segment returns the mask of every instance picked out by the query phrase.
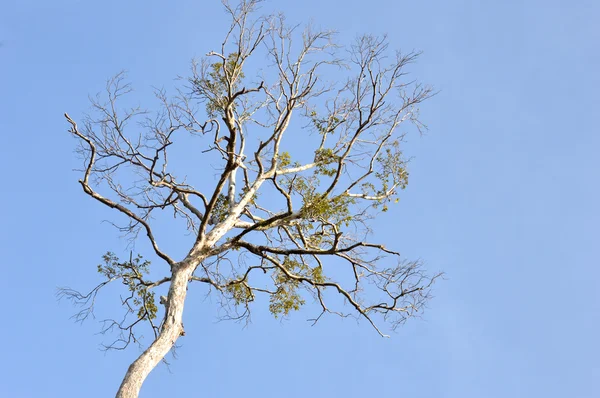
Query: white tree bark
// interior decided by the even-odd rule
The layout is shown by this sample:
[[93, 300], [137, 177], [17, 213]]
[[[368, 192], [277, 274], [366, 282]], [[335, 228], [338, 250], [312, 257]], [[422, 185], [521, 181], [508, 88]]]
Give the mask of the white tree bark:
[[166, 305], [166, 313], [163, 326], [159, 336], [130, 366], [116, 395], [117, 398], [137, 398], [143, 383], [147, 376], [168, 353], [183, 332], [182, 318], [188, 283], [196, 265], [186, 262], [182, 262], [175, 266], [173, 272]]

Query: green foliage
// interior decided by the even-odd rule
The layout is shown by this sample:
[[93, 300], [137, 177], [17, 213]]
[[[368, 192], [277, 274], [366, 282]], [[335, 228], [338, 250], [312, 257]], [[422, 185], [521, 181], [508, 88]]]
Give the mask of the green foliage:
[[343, 121], [334, 115], [330, 115], [326, 118], [318, 117], [316, 111], [311, 111], [309, 115], [314, 126], [320, 134], [327, 134], [334, 133], [336, 128], [340, 125]]
[[323, 283], [325, 282], [325, 278], [323, 274], [322, 268], [321, 266], [317, 266], [310, 269], [310, 275], [312, 280], [317, 283]]
[[314, 173], [331, 177], [335, 175], [339, 167], [326, 167], [332, 164], [336, 164], [340, 161], [340, 156], [335, 154], [331, 148], [323, 148], [315, 151], [315, 156], [314, 161], [316, 164], [316, 169]]
[[154, 292], [148, 290], [147, 285], [143, 278], [149, 271], [150, 261], [146, 260], [139, 254], [135, 257], [131, 257], [129, 261], [120, 262], [117, 256], [111, 252], [107, 252], [103, 257], [103, 264], [98, 265], [97, 271], [108, 279], [121, 279], [122, 283], [127, 286], [131, 293], [132, 303], [137, 312], [138, 318], [151, 320], [156, 318], [158, 310], [156, 303]]
[[299, 195], [303, 197], [307, 196], [315, 196], [315, 190], [319, 185], [319, 180], [317, 176], [305, 176], [296, 174], [292, 176], [285, 176], [283, 180], [284, 185], [287, 190], [295, 194]]
[[282, 315], [287, 316], [292, 310], [297, 311], [305, 302], [293, 287], [284, 285], [278, 286], [276, 294], [271, 295], [269, 309], [272, 314], [277, 318]]
[[315, 160], [318, 170], [315, 174], [306, 176], [298, 174], [291, 176], [285, 176], [283, 180], [283, 184], [286, 190], [302, 198], [301, 217], [306, 220], [322, 220], [333, 223], [338, 226], [345, 225], [347, 226], [352, 219], [350, 206], [356, 203], [356, 199], [345, 195], [339, 195], [332, 198], [316, 191], [320, 184], [320, 180], [318, 174], [332, 175], [336, 173], [337, 168], [328, 169], [327, 165], [338, 162], [340, 157], [334, 154], [332, 149], [326, 148], [315, 151]]
[[394, 141], [384, 149], [380, 155], [376, 158], [376, 164], [377, 168], [374, 174], [375, 180], [360, 184], [364, 194], [381, 198], [373, 203], [375, 208], [381, 206], [381, 210], [385, 212], [389, 210], [387, 204], [394, 200], [395, 204], [399, 200], [397, 196], [399, 190], [405, 189], [408, 183], [409, 174], [406, 168], [406, 162], [403, 157], [400, 149], [400, 145], [398, 141]]
[[394, 141], [390, 146], [386, 147], [384, 153], [376, 158], [380, 168], [375, 174], [378, 179], [382, 182], [381, 194], [386, 193], [391, 182], [396, 185], [401, 189], [405, 189], [408, 183], [408, 172], [406, 169], [406, 162], [399, 147], [400, 145], [399, 141]]
[[225, 291], [229, 294], [234, 301], [236, 305], [245, 304], [254, 301], [254, 295], [251, 290], [246, 283], [238, 282], [228, 284], [225, 288]]
[[214, 117], [218, 114], [223, 115], [229, 103], [229, 94], [236, 90], [239, 86], [240, 81], [245, 77], [240, 62], [240, 58], [238, 53], [232, 53], [227, 56], [226, 62], [216, 62], [210, 65], [206, 77], [195, 82], [204, 88], [202, 89], [210, 94], [211, 99], [206, 105], [206, 110], [210, 117]]
[[[269, 308], [271, 313], [277, 318], [282, 315], [287, 316], [292, 310], [297, 311], [305, 303], [298, 291], [302, 283], [295, 279], [288, 277], [283, 270], [277, 270], [274, 277], [274, 282], [277, 288], [276, 294], [271, 295]], [[325, 280], [320, 266], [315, 267], [311, 267], [303, 261], [299, 261], [287, 255], [282, 262], [282, 266], [291, 274], [309, 279], [316, 283], [323, 283]]]
[[229, 206], [227, 198], [224, 194], [219, 194], [215, 204], [212, 211], [212, 215], [215, 217], [218, 222], [224, 221], [229, 211]]
[[290, 152], [280, 152], [277, 156], [278, 164], [280, 168], [285, 167], [291, 164], [291, 157], [289, 153]]
[[356, 199], [344, 195], [340, 195], [330, 198], [321, 194], [308, 194], [304, 196], [304, 202], [301, 211], [302, 217], [309, 219], [321, 219], [332, 223], [339, 227], [341, 224], [348, 226], [352, 219], [352, 215], [350, 210], [350, 206], [355, 203]]

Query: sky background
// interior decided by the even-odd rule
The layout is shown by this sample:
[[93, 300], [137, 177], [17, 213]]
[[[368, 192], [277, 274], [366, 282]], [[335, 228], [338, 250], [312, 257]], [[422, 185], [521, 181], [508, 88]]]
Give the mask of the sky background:
[[[184, 318], [187, 334], [170, 369], [160, 365], [148, 378], [140, 396], [257, 397], [555, 397], [592, 398], [600, 395], [600, 299], [598, 258], [600, 142], [598, 131], [600, 74], [600, 1], [470, 1], [334, 0], [266, 1], [261, 12], [284, 11], [292, 24], [313, 20], [317, 26], [338, 30], [346, 43], [361, 33], [388, 34], [392, 47], [425, 52], [410, 72], [441, 92], [422, 106], [422, 119], [430, 127], [426, 136], [409, 135], [405, 153], [412, 158], [410, 183], [399, 204], [374, 223], [375, 239], [399, 250], [409, 259], [421, 258], [432, 272], [444, 270], [447, 279], [437, 284], [427, 312], [383, 340], [366, 323], [329, 317], [313, 328], [306, 320], [311, 314], [300, 312], [283, 322], [273, 319], [265, 308], [255, 307], [252, 324], [245, 328], [233, 322], [217, 322], [216, 302], [204, 298], [202, 288], [191, 291]], [[86, 97], [102, 90], [107, 78], [126, 68], [141, 103], [154, 86], [172, 85], [174, 76], [188, 74], [190, 60], [219, 46], [228, 20], [218, 0], [192, 1], [56, 1], [7, 0], [0, 7], [0, 165], [3, 175], [0, 191], [2, 272], [0, 288], [5, 298], [0, 338], [4, 343], [0, 374], [0, 397], [106, 397], [114, 394], [130, 362], [141, 352], [134, 346], [123, 352], [102, 352], [98, 347], [111, 338], [97, 335], [100, 325], [93, 320], [80, 325], [69, 319], [76, 309], [66, 302], [57, 302], [55, 295], [58, 286], [70, 286], [85, 290], [100, 282], [95, 267], [104, 251], [113, 250], [122, 255], [125, 247], [114, 228], [102, 220], [117, 220], [118, 216], [83, 194], [72, 169], [79, 166], [63, 112], [77, 118], [90, 108]], [[107, 295], [99, 310], [110, 312], [116, 296]]]

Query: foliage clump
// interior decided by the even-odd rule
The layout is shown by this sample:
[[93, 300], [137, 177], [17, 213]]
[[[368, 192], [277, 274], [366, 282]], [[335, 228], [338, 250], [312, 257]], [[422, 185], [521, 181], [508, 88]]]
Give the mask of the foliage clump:
[[212, 213], [212, 223], [216, 223], [221, 222], [225, 219], [227, 215], [229, 210], [229, 206], [227, 196], [223, 194], [219, 194], [215, 203]]
[[254, 295], [252, 291], [245, 282], [235, 281], [234, 282], [227, 284], [225, 288], [226, 293], [233, 299], [235, 305], [246, 305], [253, 301], [254, 301]]
[[316, 164], [315, 174], [327, 176], [332, 177], [337, 174], [338, 167], [332, 166], [330, 165], [338, 164], [340, 160], [340, 156], [334, 153], [334, 151], [330, 148], [322, 148], [315, 151], [315, 156], [314, 161]]
[[144, 260], [139, 253], [136, 257], [130, 256], [129, 260], [124, 262], [120, 262], [118, 257], [112, 252], [108, 252], [103, 255], [103, 264], [98, 264], [97, 269], [98, 273], [102, 274], [107, 280], [115, 280], [120, 279], [130, 292], [130, 296], [124, 299], [124, 303], [131, 312], [135, 312], [139, 320], [152, 320], [156, 318], [158, 310], [155, 298], [155, 293], [147, 288], [151, 283], [145, 281], [143, 276], [149, 273], [150, 260]]
[[206, 103], [206, 112], [210, 117], [214, 117], [218, 115], [223, 116], [226, 109], [230, 104], [231, 93], [235, 92], [239, 88], [241, 80], [244, 78], [241, 61], [239, 53], [231, 53], [223, 60], [205, 66], [207, 70], [203, 78], [193, 79], [192, 83], [197, 87], [201, 88], [200, 90], [204, 96], [208, 96]]
[[312, 267], [302, 260], [296, 259], [290, 256], [286, 256], [281, 263], [281, 268], [275, 272], [273, 279], [277, 290], [270, 298], [269, 310], [276, 318], [280, 316], [287, 316], [290, 312], [299, 310], [305, 302], [298, 289], [302, 286], [302, 279], [311, 280], [317, 283], [323, 283], [325, 280], [320, 266]]
[[339, 227], [343, 225], [348, 226], [352, 219], [351, 205], [356, 204], [356, 199], [343, 194], [335, 196], [332, 199], [325, 195], [311, 193], [304, 196], [304, 203], [301, 212], [302, 216], [307, 219], [325, 220]]

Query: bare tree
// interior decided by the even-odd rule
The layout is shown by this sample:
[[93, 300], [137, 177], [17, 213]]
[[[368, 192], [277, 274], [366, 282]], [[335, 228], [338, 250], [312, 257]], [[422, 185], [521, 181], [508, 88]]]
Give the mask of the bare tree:
[[[153, 332], [153, 343], [129, 366], [116, 397], [137, 397], [145, 378], [184, 334], [182, 318], [188, 287], [194, 281], [205, 285], [227, 305], [231, 319], [249, 319], [251, 304], [259, 294], [269, 298], [269, 310], [277, 317], [299, 309], [310, 296], [319, 310], [313, 320], [314, 324], [326, 313], [363, 318], [382, 336], [378, 323], [386, 320], [393, 329], [418, 312], [430, 296], [430, 286], [439, 275], [427, 276], [418, 261], [404, 261], [397, 252], [368, 241], [370, 220], [387, 207], [407, 184], [408, 174], [401, 148], [404, 121], [421, 130], [416, 107], [431, 95], [431, 89], [407, 79], [405, 67], [417, 58], [417, 53], [390, 52], [385, 38], [364, 35], [348, 48], [336, 45], [334, 32], [287, 26], [282, 15], [252, 18], [260, 0], [243, 0], [236, 6], [223, 2], [232, 22], [218, 51], [212, 51], [192, 67], [192, 75], [174, 98], [159, 90], [160, 110], [152, 114], [139, 109], [121, 110], [120, 99], [131, 91], [122, 73], [107, 82], [107, 99], [93, 99], [94, 116], [89, 116], [79, 125], [65, 113], [71, 132], [79, 141], [78, 152], [85, 162], [79, 182], [87, 195], [124, 215], [128, 223], [118, 228], [134, 241], [142, 231], [156, 255], [166, 263], [163, 279], [150, 278], [150, 263], [139, 256], [122, 261], [113, 253], [107, 253], [98, 269], [104, 280], [87, 295], [65, 288], [60, 293], [84, 307], [76, 316], [82, 320], [92, 313], [98, 292], [112, 281], [121, 281], [130, 291], [122, 300], [126, 313], [123, 318], [106, 322], [104, 330], [120, 330], [119, 338], [108, 348], [121, 349], [138, 340], [136, 330], [146, 323]], [[201, 176], [211, 175], [209, 164], [219, 171], [211, 190], [200, 190], [170, 170], [168, 151], [178, 137], [191, 138], [193, 159], [198, 159]], [[162, 249], [153, 229], [154, 217], [165, 210], [184, 220], [194, 239], [184, 259], [176, 259]], [[302, 150], [298, 155], [289, 149], [289, 134], [302, 135]], [[251, 62], [264, 56], [256, 81], [247, 77]], [[168, 285], [168, 294], [156, 300], [155, 290]], [[339, 82], [329, 82], [323, 76], [335, 74]]]

